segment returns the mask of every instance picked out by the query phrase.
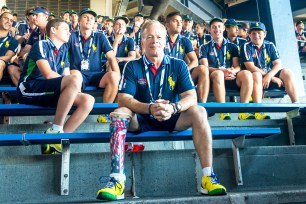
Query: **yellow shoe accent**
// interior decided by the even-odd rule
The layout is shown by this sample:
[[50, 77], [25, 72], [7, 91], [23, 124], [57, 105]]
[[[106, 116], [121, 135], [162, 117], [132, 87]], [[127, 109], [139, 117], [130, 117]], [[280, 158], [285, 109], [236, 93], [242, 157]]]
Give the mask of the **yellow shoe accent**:
[[226, 188], [222, 185], [219, 182], [215, 174], [213, 172], [211, 176], [203, 176], [202, 178], [201, 189], [201, 193], [207, 195], [225, 195], [226, 193]]
[[[61, 154], [62, 152], [62, 148], [61, 144], [43, 144], [45, 145], [41, 145], [41, 153], [44, 154]], [[50, 128], [45, 131], [45, 134], [58, 134], [61, 132], [59, 131], [55, 131], [51, 128]]]
[[253, 100], [252, 95], [249, 100], [249, 103], [253, 103]]
[[124, 181], [116, 180], [115, 178], [111, 177], [110, 180], [104, 188], [100, 189], [97, 193], [97, 199], [101, 200], [105, 200], [112, 201], [124, 199], [124, 191], [125, 185]]
[[230, 113], [220, 113], [220, 120], [231, 120], [231, 116]]
[[240, 120], [244, 120], [255, 119], [255, 118], [254, 114], [248, 113], [239, 113], [238, 118]]
[[99, 115], [97, 119], [97, 122], [100, 123], [105, 123], [110, 122], [109, 116], [107, 115]]
[[268, 114], [264, 113], [255, 113], [255, 116], [256, 120], [262, 120], [267, 119], [271, 119], [271, 118]]

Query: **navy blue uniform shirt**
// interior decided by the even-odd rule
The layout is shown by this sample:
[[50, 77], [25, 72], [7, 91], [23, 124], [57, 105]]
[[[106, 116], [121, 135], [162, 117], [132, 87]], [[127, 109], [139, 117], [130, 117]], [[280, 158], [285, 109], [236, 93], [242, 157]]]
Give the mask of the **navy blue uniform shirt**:
[[[129, 52], [131, 51], [135, 51], [134, 42], [135, 41], [131, 38], [126, 36], [123, 36], [122, 42], [119, 45], [117, 49], [116, 57], [128, 57]], [[108, 39], [111, 45], [113, 44], [115, 38], [114, 33], [112, 36], [108, 37]], [[119, 62], [119, 66], [121, 71], [122, 71], [124, 66], [127, 63], [125, 62]]]
[[196, 35], [195, 40], [197, 40], [197, 48], [198, 48], [202, 45], [208, 43], [210, 41], [211, 41], [212, 38], [211, 35], [207, 34], [203, 34], [205, 35], [201, 38], [199, 35]]
[[[58, 51], [51, 39], [50, 38], [47, 40], [42, 40], [38, 42], [35, 43], [32, 47], [28, 55], [24, 65], [23, 70], [21, 74], [19, 82], [29, 81], [32, 80], [45, 80], [45, 79], [41, 73], [36, 63], [39, 60], [47, 60], [52, 70], [56, 72], [61, 75], [62, 75], [65, 69], [69, 69], [69, 62], [68, 55], [67, 44], [63, 44]], [[55, 54], [54, 50], [57, 50], [58, 55]]]
[[[238, 47], [234, 44], [230, 42], [226, 39], [224, 39], [221, 47], [219, 51], [216, 46], [216, 41], [212, 40], [206, 44], [205, 44], [200, 47], [199, 56], [199, 60], [205, 58], [207, 58], [209, 66], [209, 67], [218, 68], [222, 67], [227, 68], [232, 67], [232, 59], [235, 57], [239, 57], [238, 51]], [[219, 63], [218, 61], [219, 58]]]
[[47, 40], [48, 38], [46, 33], [42, 35], [41, 34], [40, 30], [38, 28], [32, 32], [27, 43], [28, 44], [32, 46], [33, 46], [35, 42], [42, 40]]
[[18, 46], [18, 42], [14, 37], [13, 38], [9, 32], [8, 35], [6, 37], [0, 38], [0, 56], [4, 56], [6, 53], [6, 52], [10, 50], [11, 51], [15, 53], [17, 52]]
[[[80, 71], [81, 71], [81, 63], [82, 59], [86, 60], [88, 59], [89, 61], [89, 72], [100, 72], [104, 71], [102, 65], [103, 67], [101, 60], [103, 56], [103, 55], [112, 50], [113, 50], [109, 42], [103, 33], [99, 32], [92, 32], [91, 37], [86, 40], [86, 42], [85, 43], [80, 33], [81, 32], [77, 31], [75, 32], [71, 32], [71, 35], [68, 43], [71, 69], [76, 69]], [[81, 53], [80, 46], [81, 43], [83, 49], [83, 53]], [[88, 58], [88, 53], [89, 53], [89, 57]]]
[[[272, 68], [273, 66], [272, 62], [280, 58], [279, 54], [275, 46], [272, 42], [266, 41], [264, 41], [259, 53], [258, 54], [257, 47], [257, 46], [251, 42], [245, 43], [242, 48], [241, 51], [241, 58], [242, 62], [253, 62], [255, 66], [261, 69], [269, 72]], [[266, 68], [267, 70], [264, 69]]]
[[190, 52], [194, 51], [191, 41], [187, 38], [179, 34], [176, 40], [176, 42], [173, 42], [174, 44], [173, 48], [170, 41], [170, 37], [167, 35], [166, 41], [165, 54], [175, 58], [184, 60], [184, 56]]
[[[137, 46], [140, 47], [141, 45], [141, 33], [140, 35], [141, 28], [139, 28], [139, 29], [135, 34], [133, 38], [135, 45], [136, 48]], [[132, 33], [134, 29], [134, 24], [133, 26], [127, 27], [127, 29], [126, 33], [128, 34]]]
[[[167, 100], [171, 102], [177, 102], [179, 99], [179, 94], [180, 94], [186, 91], [194, 89], [194, 85], [189, 73], [186, 63], [184, 61], [170, 57], [165, 54], [162, 64], [158, 70], [156, 75], [154, 78], [153, 72], [148, 68], [151, 90], [154, 100], [157, 100], [160, 92], [160, 82], [162, 74], [164, 68], [165, 70], [164, 75], [164, 79], [162, 87], [161, 98]], [[137, 100], [144, 103], [150, 103], [152, 99], [149, 90], [145, 67], [150, 67], [151, 64], [145, 56], [131, 61], [127, 63], [124, 69], [121, 80], [119, 86], [119, 93], [125, 93], [133, 96]]]
[[[39, 28], [37, 26], [33, 31], [27, 23], [20, 23], [17, 28], [16, 35], [21, 36], [22, 36], [27, 33], [31, 33], [35, 30]], [[21, 45], [21, 47], [25, 47], [25, 46], [27, 42], [27, 40], [24, 40]]]

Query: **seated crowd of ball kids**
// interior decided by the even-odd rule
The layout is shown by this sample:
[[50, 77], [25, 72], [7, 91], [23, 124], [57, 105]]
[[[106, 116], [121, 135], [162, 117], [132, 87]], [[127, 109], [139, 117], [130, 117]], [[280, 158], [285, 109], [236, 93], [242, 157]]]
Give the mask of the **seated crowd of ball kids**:
[[[225, 103], [227, 90], [235, 90], [240, 93], [240, 103], [249, 103], [251, 98], [254, 103], [262, 103], [263, 90], [276, 89], [286, 90], [293, 104], [298, 103], [299, 99], [293, 74], [290, 68], [283, 68], [277, 48], [273, 43], [265, 40], [267, 34], [266, 27], [262, 22], [240, 23], [232, 19], [211, 18], [207, 24], [205, 21], [194, 23], [191, 16], [173, 12], [164, 17], [159, 17], [160, 21], [147, 19], [142, 13], [136, 13], [132, 20], [124, 16], [109, 17], [98, 15], [90, 7], [77, 11], [73, 10], [64, 12], [62, 18], [58, 18], [43, 7], [30, 7], [25, 12], [25, 20], [18, 23], [16, 16], [7, 7], [3, 5], [0, 16], [0, 81], [6, 74], [17, 88], [19, 103], [57, 107], [52, 126], [45, 131], [46, 134], [55, 134], [75, 131], [86, 118], [92, 109], [95, 102], [94, 97], [82, 91], [87, 85], [103, 89], [102, 103], [118, 102], [119, 108], [109, 115], [99, 115], [97, 122], [110, 122], [111, 169], [110, 180], [97, 194], [97, 199], [114, 200], [123, 199], [126, 178], [124, 171], [124, 143], [127, 131], [141, 131], [156, 130], [179, 131], [192, 127], [194, 144], [201, 163], [203, 175], [201, 185], [201, 193], [212, 195], [226, 195], [226, 188], [220, 184], [212, 166], [212, 137], [205, 109], [196, 104], [207, 102], [209, 91], [213, 92], [216, 102]], [[300, 20], [296, 24], [296, 35], [300, 53], [306, 53], [304, 23]], [[267, 113], [238, 113], [238, 120], [256, 119], [261, 120], [271, 118]], [[48, 144], [41, 147], [42, 154], [54, 154], [61, 153], [61, 144]], [[220, 113], [220, 120], [231, 120], [230, 113]], [[66, 119], [72, 106], [76, 106], [76, 110]]]

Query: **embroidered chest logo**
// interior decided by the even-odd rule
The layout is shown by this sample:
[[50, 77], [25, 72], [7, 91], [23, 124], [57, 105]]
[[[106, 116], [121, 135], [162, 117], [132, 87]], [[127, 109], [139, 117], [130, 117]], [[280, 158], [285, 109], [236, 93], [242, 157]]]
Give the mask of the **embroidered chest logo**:
[[7, 49], [10, 45], [9, 41], [6, 41], [5, 46]]
[[97, 50], [97, 48], [95, 44], [93, 42], [92, 47], [94, 52], [98, 51]]
[[169, 86], [170, 90], [172, 90], [173, 91], [175, 87], [175, 83], [176, 83], [173, 79], [172, 77], [173, 73], [168, 77]]
[[231, 58], [231, 54], [228, 50], [226, 53], [227, 60], [230, 60]]
[[269, 55], [267, 53], [266, 58], [267, 59], [265, 59], [267, 63], [270, 63], [271, 59]]
[[65, 65], [65, 62], [63, 61], [61, 61], [60, 65], [63, 69]]
[[180, 48], [180, 54], [184, 54], [184, 49], [181, 45]]
[[137, 83], [141, 85], [147, 85], [147, 80], [145, 78], [141, 78], [137, 80], [139, 81]]
[[124, 52], [125, 50], [125, 53], [128, 53], [128, 49], [126, 45]]

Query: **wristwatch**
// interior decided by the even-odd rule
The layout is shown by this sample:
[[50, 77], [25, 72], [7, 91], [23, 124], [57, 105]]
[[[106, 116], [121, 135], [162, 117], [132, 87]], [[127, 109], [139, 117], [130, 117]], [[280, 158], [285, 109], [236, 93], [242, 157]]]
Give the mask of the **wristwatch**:
[[177, 112], [175, 113], [180, 113], [182, 109], [182, 105], [178, 102], [176, 102], [175, 105]]

